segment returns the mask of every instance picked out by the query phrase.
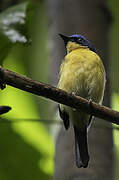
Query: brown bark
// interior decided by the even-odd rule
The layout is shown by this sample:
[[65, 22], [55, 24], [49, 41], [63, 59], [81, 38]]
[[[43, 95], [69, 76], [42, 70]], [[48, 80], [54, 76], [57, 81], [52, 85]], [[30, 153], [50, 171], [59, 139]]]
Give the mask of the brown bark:
[[[87, 39], [92, 41], [96, 48], [104, 63], [106, 69], [107, 79], [106, 87], [104, 104], [108, 106], [110, 105], [110, 78], [109, 73], [110, 75], [109, 68], [109, 28], [111, 17], [107, 7], [106, 6], [107, 1], [101, 0], [74, 0], [76, 1], [68, 0], [53, 0], [49, 2], [51, 22], [51, 32], [53, 44], [52, 51], [52, 71], [53, 71], [51, 79], [54, 84], [56, 83], [56, 78], [58, 75], [58, 69], [62, 59], [64, 55], [64, 49], [63, 44], [57, 34], [60, 33], [68, 35], [78, 33], [84, 35]], [[75, 180], [79, 179], [84, 180], [101, 180], [99, 179], [111, 180], [113, 175], [113, 155], [112, 151], [113, 145], [112, 135], [112, 131], [108, 129], [104, 128], [103, 129], [99, 128], [94, 128], [92, 127], [89, 133], [89, 139], [90, 161], [88, 169], [77, 169], [75, 165], [74, 148], [74, 137], [72, 130], [66, 131], [62, 128], [59, 134], [56, 145], [55, 170], [54, 180]], [[105, 122], [102, 122], [102, 125], [105, 126]]]

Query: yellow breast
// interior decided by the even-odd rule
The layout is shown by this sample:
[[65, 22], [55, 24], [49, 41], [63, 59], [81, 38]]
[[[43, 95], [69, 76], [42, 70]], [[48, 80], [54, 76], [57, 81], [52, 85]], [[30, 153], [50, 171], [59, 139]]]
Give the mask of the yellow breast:
[[75, 93], [75, 94], [88, 99], [90, 98], [94, 101], [98, 103], [101, 101], [103, 95], [105, 82], [105, 72], [103, 64], [98, 55], [92, 51], [91, 51], [87, 48], [78, 48], [78, 47], [72, 50], [66, 55], [64, 60], [61, 66], [60, 73], [60, 79], [58, 85], [58, 87], [70, 93]]

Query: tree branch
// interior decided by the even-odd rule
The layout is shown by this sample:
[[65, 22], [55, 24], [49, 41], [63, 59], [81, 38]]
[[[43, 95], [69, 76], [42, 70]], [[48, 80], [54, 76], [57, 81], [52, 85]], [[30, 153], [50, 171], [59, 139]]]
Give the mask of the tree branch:
[[[93, 102], [89, 103], [89, 101], [81, 97], [73, 95], [74, 94], [69, 94], [66, 92], [60, 89], [54, 87], [47, 84], [42, 83], [31, 79], [27, 77], [16, 73], [4, 68], [0, 67], [0, 74], [1, 82], [14, 87], [31, 93], [37, 95], [42, 96], [46, 98], [50, 99], [57, 102], [71, 107], [77, 109], [79, 109], [84, 112], [97, 117], [100, 118], [101, 118], [109, 122], [114, 123], [119, 125], [119, 112], [110, 109], [110, 108], [103, 106], [101, 106]], [[3, 85], [2, 87], [4, 87]]]

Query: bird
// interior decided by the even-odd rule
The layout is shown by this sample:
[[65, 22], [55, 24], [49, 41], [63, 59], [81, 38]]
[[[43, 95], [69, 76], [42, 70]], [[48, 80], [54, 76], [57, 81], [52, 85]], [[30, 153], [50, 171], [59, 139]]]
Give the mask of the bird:
[[[92, 43], [83, 36], [79, 34], [75, 34], [68, 36], [61, 34], [59, 34], [62, 39], [63, 39], [66, 51], [66, 54], [62, 63], [61, 64], [60, 68], [58, 84], [58, 88], [63, 90], [70, 94], [82, 97], [88, 100], [89, 104], [91, 104], [91, 102], [96, 102], [94, 103], [102, 104], [103, 99], [106, 80], [106, 75], [104, 66], [102, 61]], [[74, 130], [75, 144], [76, 166], [79, 168], [86, 168], [88, 167], [89, 159], [88, 142], [87, 138], [88, 130], [91, 124], [93, 116], [83, 112], [79, 109], [75, 109], [65, 105], [59, 103], [58, 107], [60, 116], [63, 121], [64, 126], [67, 131], [70, 126], [71, 123], [72, 125]]]

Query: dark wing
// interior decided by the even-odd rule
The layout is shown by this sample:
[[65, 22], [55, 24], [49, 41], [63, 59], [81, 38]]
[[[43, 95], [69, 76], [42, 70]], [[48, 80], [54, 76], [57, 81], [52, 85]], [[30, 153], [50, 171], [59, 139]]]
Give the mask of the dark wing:
[[69, 117], [68, 113], [64, 110], [66, 109], [62, 110], [61, 111], [59, 104], [58, 107], [60, 116], [63, 121], [65, 129], [68, 130], [69, 126], [70, 126]]

